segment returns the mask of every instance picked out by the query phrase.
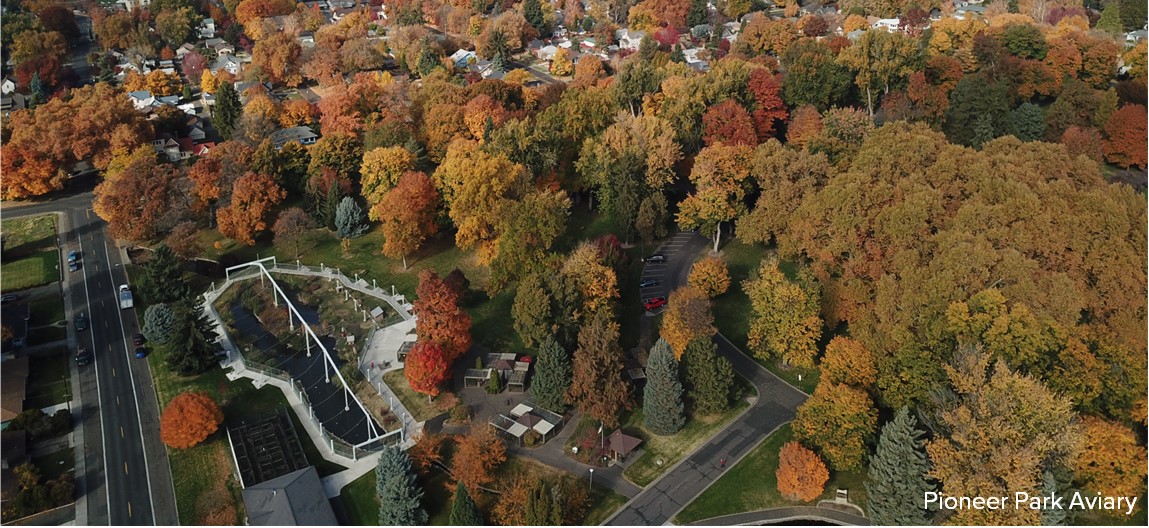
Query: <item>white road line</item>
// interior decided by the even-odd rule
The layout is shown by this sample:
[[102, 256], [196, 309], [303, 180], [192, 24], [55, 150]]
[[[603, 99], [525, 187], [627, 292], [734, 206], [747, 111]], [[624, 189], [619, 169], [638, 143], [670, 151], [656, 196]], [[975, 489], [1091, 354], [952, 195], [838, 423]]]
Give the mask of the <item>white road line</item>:
[[[107, 467], [107, 451], [106, 446], [107, 422], [104, 418], [104, 410], [102, 394], [100, 387], [98, 369], [98, 357], [97, 350], [95, 346], [95, 339], [94, 332], [90, 332], [89, 335], [91, 342], [93, 367], [96, 371], [95, 376], [97, 388], [97, 397], [100, 402], [98, 406], [100, 411], [101, 433], [101, 452], [103, 459], [103, 471], [105, 479], [105, 491], [107, 504], [110, 511], [110, 486], [108, 482]], [[88, 284], [87, 273], [83, 273], [85, 304], [91, 313], [90, 296]], [[85, 255], [81, 236], [76, 237], [79, 246], [81, 255]], [[71, 223], [70, 217], [68, 222]]]
[[[136, 404], [137, 416], [137, 420], [139, 427], [141, 443], [140, 447], [144, 458], [145, 478], [148, 486], [149, 500], [153, 517], [153, 525], [155, 525], [155, 518], [154, 493], [151, 485], [146, 443], [143, 431], [143, 425], [140, 417], [141, 409], [138, 398], [138, 393], [139, 387], [134, 380], [134, 376], [131, 370], [131, 358], [129, 358], [128, 372], [132, 387], [132, 393]], [[104, 247], [106, 260], [109, 264], [108, 271], [111, 282], [115, 285], [115, 278], [112, 274], [113, 265], [108, 250], [108, 244], [105, 240]], [[116, 311], [120, 322], [121, 332], [126, 344], [127, 340], [126, 330], [123, 320], [123, 309]], [[127, 280], [127, 271], [125, 267], [125, 284]], [[125, 344], [125, 353], [128, 354], [128, 349]]]

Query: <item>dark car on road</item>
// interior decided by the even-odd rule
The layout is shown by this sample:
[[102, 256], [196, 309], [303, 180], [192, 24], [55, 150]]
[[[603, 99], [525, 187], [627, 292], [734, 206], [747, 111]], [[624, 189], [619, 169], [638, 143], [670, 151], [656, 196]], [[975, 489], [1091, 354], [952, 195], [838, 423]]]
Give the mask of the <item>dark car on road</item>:
[[644, 262], [651, 263], [664, 263], [666, 260], [666, 256], [661, 254], [654, 254], [644, 260]]
[[147, 349], [141, 346], [140, 347], [136, 347], [135, 352], [135, 357], [139, 359], [146, 358], [148, 353]]
[[659, 285], [659, 281], [655, 279], [644, 279], [639, 283], [640, 288], [654, 287]]
[[644, 302], [644, 308], [648, 311], [652, 311], [659, 308], [663, 306], [667, 303], [667, 299], [664, 297], [654, 297], [656, 298], [649, 299]]
[[90, 363], [92, 359], [92, 354], [85, 347], [80, 347], [75, 357], [76, 365], [82, 366], [86, 365]]
[[76, 316], [75, 321], [75, 327], [77, 331], [82, 331], [86, 329], [88, 324], [87, 319], [84, 313], [81, 313]]
[[138, 333], [133, 336], [133, 344], [138, 347], [143, 345], [145, 341], [143, 334]]
[[74, 250], [70, 250], [67, 255], [68, 270], [71, 272], [79, 271], [78, 270], [80, 266], [79, 262], [78, 253]]

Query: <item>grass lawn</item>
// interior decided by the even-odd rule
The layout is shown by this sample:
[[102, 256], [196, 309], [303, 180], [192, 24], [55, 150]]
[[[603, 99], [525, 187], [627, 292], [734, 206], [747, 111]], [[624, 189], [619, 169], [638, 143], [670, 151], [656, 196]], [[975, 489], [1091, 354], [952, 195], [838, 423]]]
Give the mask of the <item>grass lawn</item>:
[[0, 273], [3, 277], [3, 292], [14, 291], [46, 284], [60, 280], [60, 276], [58, 252], [55, 248], [36, 252], [26, 257], [0, 265]]
[[[792, 438], [791, 427], [787, 424], [781, 427], [723, 475], [676, 516], [674, 522], [681, 525], [730, 514], [803, 504], [782, 497], [777, 490], [776, 472], [778, 465], [778, 454], [782, 446]], [[865, 472], [837, 472], [832, 474], [820, 499], [832, 499], [838, 489], [848, 489], [851, 502], [864, 508], [866, 503]]]
[[71, 399], [69, 362], [70, 358], [65, 347], [59, 347], [49, 353], [30, 356], [29, 377], [27, 381], [27, 393], [25, 405], [29, 408], [42, 408], [67, 402]]
[[30, 314], [30, 318], [29, 325], [36, 326], [49, 325], [64, 320], [65, 314], [64, 299], [60, 296], [53, 293], [35, 297], [29, 302]]
[[5, 253], [10, 252], [14, 255], [19, 255], [31, 250], [55, 247], [55, 215], [43, 215], [39, 216], [0, 221], [0, 230], [3, 234], [5, 239]]
[[[647, 431], [642, 424], [643, 418], [642, 409], [638, 406], [624, 421], [622, 428], [626, 433], [644, 439], [641, 447], [644, 451], [639, 459], [632, 462], [625, 470], [623, 474], [627, 479], [642, 487], [647, 486], [686, 455], [692, 452], [749, 405], [743, 398], [722, 415], [696, 418], [691, 417], [682, 431], [670, 436], [660, 436]], [[752, 394], [753, 388], [739, 376], [738, 381]]]
[[38, 457], [33, 457], [31, 461], [40, 471], [44, 480], [51, 480], [74, 470], [75, 454], [74, 449], [70, 447], [66, 447], [54, 452]]
[[[534, 475], [540, 478], [553, 482], [564, 476], [571, 476], [570, 474], [523, 457], [512, 456], [496, 470], [496, 487], [502, 482], [508, 482], [516, 475]], [[598, 525], [611, 515], [620, 507], [627, 502], [627, 498], [607, 488], [597, 485], [593, 485], [589, 499], [590, 503], [584, 518], [578, 524], [585, 526]], [[575, 479], [585, 484], [584, 475], [572, 475]]]
[[[722, 248], [722, 258], [727, 264], [731, 279], [731, 285], [728, 291], [714, 300], [713, 309], [716, 327], [732, 343], [747, 353], [752, 353], [747, 345], [750, 322], [753, 312], [749, 298], [740, 286], [758, 267], [762, 260], [771, 254], [773, 250], [757, 245], [747, 245], [735, 239]], [[812, 393], [817, 384], [818, 378], [818, 369], [779, 368], [776, 362], [753, 358], [776, 375], [807, 393]], [[794, 263], [783, 260], [779, 265], [790, 279], [796, 276], [797, 269]]]
[[30, 328], [28, 332], [28, 345], [34, 345], [55, 342], [66, 338], [66, 328], [55, 326], [43, 326], [45, 327]]
[[415, 421], [426, 421], [442, 413], [424, 394], [418, 393], [411, 389], [404, 375], [404, 371], [400, 369], [391, 371], [384, 374], [383, 378], [388, 387], [393, 391], [413, 417]]

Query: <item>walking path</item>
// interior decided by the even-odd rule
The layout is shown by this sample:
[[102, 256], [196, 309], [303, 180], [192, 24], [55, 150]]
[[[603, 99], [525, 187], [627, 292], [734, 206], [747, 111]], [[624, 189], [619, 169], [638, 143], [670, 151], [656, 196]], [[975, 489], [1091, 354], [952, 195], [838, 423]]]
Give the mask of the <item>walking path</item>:
[[864, 517], [828, 508], [804, 506], [794, 506], [734, 514], [707, 519], [690, 524], [687, 526], [733, 526], [737, 525], [754, 526], [799, 521], [811, 521], [826, 522], [841, 525], [848, 525], [869, 526], [869, 520]]

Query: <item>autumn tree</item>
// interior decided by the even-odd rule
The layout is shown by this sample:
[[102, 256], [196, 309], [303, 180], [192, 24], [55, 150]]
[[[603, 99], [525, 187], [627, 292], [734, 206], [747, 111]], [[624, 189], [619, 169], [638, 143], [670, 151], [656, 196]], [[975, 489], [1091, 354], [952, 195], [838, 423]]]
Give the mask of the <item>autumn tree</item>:
[[1111, 115], [1103, 128], [1104, 138], [1102, 145], [1106, 158], [1109, 162], [1122, 167], [1139, 167], [1145, 169], [1148, 157], [1146, 146], [1148, 142], [1145, 118], [1147, 111], [1144, 105], [1130, 104], [1122, 107]]
[[676, 359], [680, 359], [689, 342], [698, 338], [708, 338], [714, 335], [717, 331], [713, 324], [713, 316], [709, 299], [704, 292], [691, 286], [687, 286], [678, 289], [670, 294], [660, 330], [660, 336], [670, 344]]
[[688, 279], [688, 284], [702, 292], [708, 297], [713, 298], [725, 293], [729, 288], [731, 281], [725, 261], [716, 256], [707, 256], [695, 262], [692, 267]]
[[718, 252], [722, 223], [734, 220], [745, 211], [744, 199], [746, 194], [749, 174], [749, 161], [751, 150], [745, 146], [729, 146], [721, 143], [704, 148], [697, 156], [690, 174], [690, 179], [697, 189], [680, 203], [676, 221], [682, 229], [699, 229], [704, 233], [713, 234], [714, 240], [713, 252]]
[[869, 464], [869, 478], [865, 484], [868, 497], [867, 512], [875, 524], [895, 526], [922, 525], [930, 524], [930, 512], [921, 506], [924, 495], [935, 490], [935, 486], [928, 477], [930, 466], [924, 447], [925, 442], [921, 438], [925, 433], [917, 428], [917, 422], [906, 406], [897, 411], [894, 418], [883, 427], [876, 451]]
[[658, 435], [669, 435], [677, 433], [684, 425], [686, 419], [683, 402], [683, 388], [679, 378], [679, 363], [675, 353], [665, 339], [659, 339], [651, 350], [646, 368], [647, 382], [644, 389], [643, 406], [643, 421], [645, 428]]
[[669, 217], [667, 200], [663, 192], [653, 192], [640, 202], [635, 222], [635, 230], [645, 243], [651, 243], [666, 236], [668, 232], [667, 221]]
[[173, 165], [157, 162], [155, 153], [150, 146], [145, 146], [113, 163], [112, 171], [93, 191], [93, 211], [108, 223], [110, 236], [123, 240], [143, 240], [165, 233], [181, 222], [188, 219], [192, 203], [191, 182], [184, 178], [179, 168]]
[[618, 425], [619, 413], [624, 409], [629, 409], [631, 405], [627, 386], [622, 378], [623, 366], [623, 352], [618, 342], [618, 324], [613, 322], [605, 312], [597, 312], [583, 327], [578, 336], [579, 345], [574, 355], [572, 384], [567, 392], [567, 401], [576, 405], [581, 413], [603, 423], [605, 427], [612, 428]]
[[160, 436], [165, 445], [177, 449], [187, 449], [200, 443], [216, 431], [223, 420], [223, 414], [216, 402], [206, 392], [189, 391], [181, 394], [172, 399], [161, 415]]
[[829, 474], [821, 459], [814, 453], [797, 442], [786, 442], [781, 449], [779, 455], [779, 464], [776, 474], [778, 491], [786, 498], [794, 501], [811, 502], [822, 494], [826, 482], [829, 478]]
[[565, 407], [564, 395], [570, 387], [572, 374], [570, 356], [554, 338], [548, 338], [541, 345], [535, 370], [530, 386], [530, 394], [534, 401], [543, 408], [556, 412], [562, 412]]
[[383, 526], [413, 526], [425, 524], [428, 520], [428, 516], [421, 504], [423, 491], [416, 481], [416, 476], [413, 470], [411, 457], [398, 446], [387, 446], [381, 452], [375, 469], [376, 485], [376, 493], [379, 503], [379, 524]]
[[[1080, 429], [1074, 422], [1070, 402], [1054, 394], [1037, 379], [1012, 372], [1001, 360], [991, 366], [989, 355], [972, 348], [963, 348], [946, 367], [953, 393], [943, 401], [939, 416], [942, 433], [926, 445], [933, 468], [930, 474], [948, 494], [1008, 494], [1011, 490], [1040, 490], [1042, 469], [1049, 467], [1067, 467], [1079, 451]], [[985, 510], [957, 510], [950, 521], [958, 523], [1037, 523], [1040, 519], [1040, 511], [1027, 509]]]
[[781, 62], [786, 71], [783, 82], [783, 98], [789, 106], [793, 107], [809, 104], [823, 111], [834, 105], [845, 96], [849, 88], [850, 78], [849, 71], [843, 66], [837, 63], [832, 51], [826, 44], [809, 38], [803, 38], [785, 48], [785, 52], [781, 56]]
[[456, 438], [456, 446], [452, 462], [452, 475], [458, 484], [476, 490], [486, 486], [494, 481], [493, 471], [506, 460], [506, 448], [502, 440], [495, 434], [493, 426], [483, 422], [473, 422], [466, 434]]
[[1136, 434], [1126, 426], [1091, 416], [1085, 416], [1082, 421], [1082, 437], [1081, 452], [1076, 459], [1074, 465], [1076, 479], [1081, 483], [1085, 490], [1118, 496], [1136, 496], [1143, 491], [1146, 474], [1145, 464], [1146, 448], [1138, 444]]
[[285, 246], [291, 249], [297, 259], [299, 256], [306, 233], [315, 227], [314, 219], [299, 207], [293, 207], [281, 211], [272, 227], [274, 235], [274, 245], [279, 246]]
[[482, 261], [490, 262], [497, 252], [498, 225], [503, 210], [510, 200], [524, 194], [527, 178], [526, 171], [519, 165], [512, 163], [502, 155], [493, 156], [476, 147], [473, 143], [461, 140], [452, 143], [442, 164], [436, 169], [434, 176], [448, 210], [448, 215], [457, 227], [456, 244], [462, 249], [477, 248]]
[[520, 279], [528, 274], [541, 269], [548, 252], [559, 236], [565, 232], [571, 203], [564, 190], [531, 192], [518, 201], [510, 203], [506, 206], [503, 218], [499, 222], [500, 235], [495, 258], [491, 262], [491, 277], [487, 291], [498, 291], [511, 281]]
[[754, 311], [748, 342], [755, 355], [761, 358], [777, 360], [800, 367], [812, 367], [814, 358], [817, 352], [816, 344], [821, 334], [822, 321], [818, 314], [819, 306], [819, 289], [812, 276], [802, 273], [797, 282], [789, 280], [779, 268], [777, 258], [769, 258], [763, 262], [754, 276], [743, 282], [743, 288], [749, 297]]
[[865, 94], [867, 109], [871, 118], [874, 113], [874, 92], [880, 90], [887, 95], [890, 91], [890, 85], [906, 77], [921, 66], [920, 53], [916, 40], [900, 32], [874, 31], [866, 31], [860, 39], [842, 51], [837, 61], [855, 72], [854, 80], [859, 89]]
[[442, 348], [436, 343], [428, 341], [420, 341], [409, 351], [404, 364], [404, 375], [413, 390], [428, 395], [429, 400], [439, 394], [439, 386], [450, 378], [450, 363], [445, 356]]
[[1071, 157], [1084, 156], [1100, 165], [1103, 161], [1103, 140], [1100, 132], [1096, 128], [1073, 125], [1065, 129], [1058, 141], [1064, 146]]
[[220, 234], [249, 245], [255, 245], [255, 235], [267, 228], [267, 220], [272, 208], [284, 199], [286, 194], [275, 182], [272, 177], [261, 173], [249, 172], [236, 180], [232, 191], [230, 204], [218, 210], [216, 217]]
[[436, 213], [440, 201], [438, 192], [430, 178], [421, 172], [407, 172], [398, 181], [396, 187], [387, 192], [377, 204], [370, 209], [372, 217], [382, 222], [382, 227], [385, 239], [383, 250], [384, 255], [393, 258], [401, 258], [407, 270], [407, 256], [420, 248], [427, 237], [434, 235], [437, 231]]
[[835, 384], [842, 384], [867, 391], [873, 388], [877, 378], [877, 371], [872, 353], [860, 342], [852, 338], [841, 336], [835, 336], [826, 347], [824, 355], [820, 364], [820, 382]]
[[585, 241], [570, 254], [562, 265], [561, 273], [575, 285], [582, 301], [580, 306], [575, 307], [575, 316], [584, 322], [599, 313], [610, 313], [613, 300], [619, 298], [617, 272], [604, 262], [598, 249], [591, 241]]
[[720, 142], [727, 145], [747, 145], [752, 146], [757, 143], [757, 135], [750, 115], [736, 100], [728, 99], [710, 107], [703, 116], [704, 140], [706, 145], [710, 146]]
[[419, 273], [419, 281], [416, 291], [416, 300], [414, 304], [414, 310], [418, 318], [417, 332], [420, 342], [431, 342], [441, 347], [444, 360], [448, 365], [466, 353], [471, 345], [471, 337], [470, 333], [471, 321], [470, 315], [459, 306], [460, 293], [445, 283], [434, 270], [426, 269]]
[[[361, 194], [368, 204], [374, 206], [382, 201], [387, 192], [396, 187], [399, 183], [400, 177], [409, 171], [413, 170], [415, 163], [415, 156], [409, 151], [401, 146], [388, 146], [375, 148], [364, 152], [360, 169], [361, 183]], [[378, 209], [372, 206], [369, 215], [372, 220], [379, 220]]]
[[777, 135], [780, 124], [785, 122], [788, 116], [788, 110], [782, 98], [782, 76], [771, 72], [764, 68], [759, 68], [752, 71], [747, 82], [747, 90], [753, 96], [754, 108], [751, 113], [758, 144]]
[[822, 121], [820, 112], [811, 105], [802, 105], [795, 109], [790, 118], [787, 128], [786, 139], [788, 144], [793, 144], [799, 148], [803, 148], [812, 139], [820, 134], [822, 129]]
[[569, 51], [565, 48], [559, 48], [552, 59], [549, 70], [551, 74], [562, 77], [570, 76], [574, 71], [574, 65], [569, 57]]
[[820, 383], [813, 395], [799, 407], [793, 427], [795, 438], [805, 444], [814, 446], [835, 470], [848, 471], [860, 469], [874, 435], [877, 423], [877, 411], [871, 399], [864, 391], [840, 384]]

